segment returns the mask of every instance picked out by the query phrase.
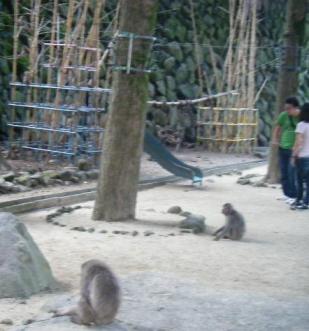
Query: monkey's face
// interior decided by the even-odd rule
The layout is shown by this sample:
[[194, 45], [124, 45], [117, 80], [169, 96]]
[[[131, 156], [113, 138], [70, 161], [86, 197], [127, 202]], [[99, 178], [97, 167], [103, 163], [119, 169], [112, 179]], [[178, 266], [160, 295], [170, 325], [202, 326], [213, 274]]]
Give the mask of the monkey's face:
[[224, 215], [228, 215], [232, 213], [231, 212], [233, 208], [231, 204], [229, 203], [227, 203], [223, 205], [222, 212]]

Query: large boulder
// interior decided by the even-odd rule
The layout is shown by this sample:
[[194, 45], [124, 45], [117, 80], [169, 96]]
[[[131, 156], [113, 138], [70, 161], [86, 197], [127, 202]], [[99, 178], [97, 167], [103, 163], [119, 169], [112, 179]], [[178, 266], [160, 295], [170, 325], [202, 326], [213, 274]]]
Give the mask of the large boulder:
[[22, 223], [12, 214], [1, 212], [0, 215], [0, 298], [5, 298], [28, 297], [41, 291], [46, 290], [53, 290], [56, 286], [56, 282], [52, 274], [50, 267], [48, 263], [28, 232], [26, 226]]

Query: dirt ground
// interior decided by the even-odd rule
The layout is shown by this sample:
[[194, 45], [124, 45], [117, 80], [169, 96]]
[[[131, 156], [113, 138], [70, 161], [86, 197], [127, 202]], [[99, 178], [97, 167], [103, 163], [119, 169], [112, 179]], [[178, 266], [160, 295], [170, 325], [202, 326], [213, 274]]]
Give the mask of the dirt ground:
[[[27, 300], [0, 300], [0, 319], [11, 318], [16, 326], [28, 319], [39, 319], [45, 316], [41, 309], [43, 305], [53, 302], [63, 294], [77, 294], [80, 264], [88, 259], [98, 258], [107, 262], [120, 278], [123, 289], [123, 303], [118, 319], [145, 327], [131, 330], [226, 331], [294, 330], [299, 331], [309, 330], [309, 262], [308, 258], [309, 244], [309, 211], [291, 211], [283, 201], [279, 200], [282, 194], [280, 188], [243, 186], [236, 183], [237, 175], [207, 177], [202, 188], [190, 186], [187, 181], [140, 192], [138, 199], [138, 221], [122, 223], [91, 222], [92, 203], [82, 204], [83, 208], [61, 216], [56, 220], [67, 227], [56, 226], [45, 222], [45, 216], [53, 210], [41, 211], [19, 216], [50, 263], [55, 277], [65, 285], [58, 293], [37, 295]], [[209, 232], [222, 224], [221, 205], [225, 202], [231, 202], [243, 213], [247, 222], [247, 234], [242, 242], [224, 240], [217, 242], [208, 234], [198, 235], [181, 233], [177, 226], [181, 217], [164, 213], [171, 205], [179, 205], [185, 210], [205, 216]], [[83, 226], [87, 229], [94, 228], [94, 232], [81, 232], [70, 230], [76, 226]], [[265, 173], [264, 166], [243, 173]], [[50, 327], [41, 326], [32, 330], [55, 330]], [[115, 230], [129, 231], [129, 234], [113, 234]], [[0, 325], [0, 330], [9, 330], [10, 326]], [[153, 235], [145, 236], [144, 231], [152, 231]], [[138, 236], [132, 236], [132, 231], [138, 231]], [[108, 233], [100, 233], [104, 229]]]

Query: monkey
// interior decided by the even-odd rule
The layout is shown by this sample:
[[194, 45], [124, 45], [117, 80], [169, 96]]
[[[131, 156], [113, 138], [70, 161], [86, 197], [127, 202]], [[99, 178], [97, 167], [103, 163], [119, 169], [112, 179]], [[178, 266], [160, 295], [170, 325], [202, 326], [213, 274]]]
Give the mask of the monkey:
[[119, 309], [121, 299], [120, 296], [120, 287], [117, 278], [106, 264], [98, 260], [90, 260], [82, 264], [81, 269], [81, 283], [80, 298], [76, 307], [66, 308], [54, 312], [54, 317], [63, 316], [71, 316], [71, 322], [76, 324], [91, 325], [93, 324], [98, 326], [112, 323]]
[[226, 217], [226, 222], [224, 226], [220, 228], [212, 234], [215, 236], [214, 240], [220, 240], [221, 238], [225, 238], [233, 240], [238, 240], [242, 239], [246, 229], [245, 222], [243, 217], [240, 213], [235, 210], [231, 203], [225, 203], [222, 208], [222, 212]]

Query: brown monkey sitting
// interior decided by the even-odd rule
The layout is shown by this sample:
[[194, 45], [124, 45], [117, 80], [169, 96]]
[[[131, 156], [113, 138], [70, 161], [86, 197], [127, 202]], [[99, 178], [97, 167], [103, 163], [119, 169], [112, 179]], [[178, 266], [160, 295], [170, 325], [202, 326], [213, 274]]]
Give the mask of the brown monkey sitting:
[[219, 240], [222, 238], [227, 238], [233, 240], [238, 240], [242, 239], [246, 229], [244, 219], [242, 215], [234, 209], [234, 207], [229, 203], [225, 203], [222, 208], [222, 212], [226, 217], [226, 221], [224, 226], [220, 228], [215, 232], [214, 233], [215, 239], [213, 240]]
[[117, 278], [106, 264], [98, 260], [90, 260], [82, 264], [81, 271], [82, 271], [81, 280], [81, 288], [80, 299], [76, 307], [56, 311], [54, 316], [71, 316], [71, 322], [78, 324], [89, 325], [93, 324], [98, 325], [110, 324], [114, 319], [118, 311], [120, 304], [120, 288]]

